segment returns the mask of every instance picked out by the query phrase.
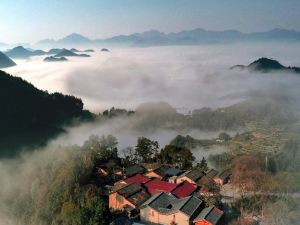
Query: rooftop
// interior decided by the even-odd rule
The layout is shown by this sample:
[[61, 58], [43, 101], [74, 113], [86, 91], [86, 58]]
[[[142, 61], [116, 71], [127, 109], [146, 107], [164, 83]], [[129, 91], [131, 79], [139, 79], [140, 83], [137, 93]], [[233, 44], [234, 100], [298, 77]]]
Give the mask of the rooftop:
[[218, 177], [224, 180], [229, 178], [230, 174], [228, 170], [227, 172], [226, 170], [222, 172], [217, 175]]
[[216, 225], [219, 221], [224, 213], [224, 212], [220, 210], [213, 206], [208, 208], [203, 209], [200, 213], [194, 220], [194, 222], [196, 222], [204, 219], [209, 222], [213, 225]]
[[170, 168], [171, 167], [167, 165], [163, 165], [153, 171], [154, 172], [160, 176], [163, 177], [167, 175], [167, 172]]
[[118, 194], [119, 194], [125, 197], [126, 198], [127, 198], [132, 195], [142, 190], [142, 188], [139, 184], [135, 183], [132, 183], [128, 185], [118, 190], [117, 189]]
[[178, 199], [172, 195], [167, 194], [163, 192], [162, 192], [153, 196], [141, 206], [141, 208], [149, 206], [159, 212], [166, 214], [171, 214], [180, 211], [184, 213], [190, 217], [192, 217], [195, 213], [202, 205], [202, 200], [196, 197], [192, 196], [186, 198], [180, 199]]
[[192, 180], [192, 181], [197, 182], [197, 179], [198, 181], [201, 177], [205, 175], [201, 170], [196, 169], [188, 171], [184, 173], [179, 177], [183, 177], [185, 176]]
[[208, 171], [206, 175], [211, 178], [213, 178], [219, 174], [220, 173], [216, 170], [212, 169]]
[[145, 168], [143, 166], [136, 164], [138, 165], [134, 165], [125, 169], [125, 175], [128, 177], [132, 176], [139, 173], [143, 173], [145, 172]]
[[172, 167], [170, 168], [166, 171], [166, 175], [171, 176], [177, 176], [182, 173], [182, 170], [181, 170], [177, 168]]
[[144, 176], [140, 174], [137, 174], [124, 180], [122, 181], [127, 184], [136, 183], [142, 184], [146, 183], [150, 181], [150, 179], [145, 176]]
[[157, 179], [155, 179], [146, 183], [145, 186], [150, 194], [153, 195], [159, 192], [166, 192], [171, 193], [177, 186], [177, 184], [173, 184], [168, 182]]
[[197, 188], [197, 186], [188, 182], [189, 181], [185, 181], [181, 183], [172, 191], [172, 194], [178, 198], [184, 198], [190, 196]]

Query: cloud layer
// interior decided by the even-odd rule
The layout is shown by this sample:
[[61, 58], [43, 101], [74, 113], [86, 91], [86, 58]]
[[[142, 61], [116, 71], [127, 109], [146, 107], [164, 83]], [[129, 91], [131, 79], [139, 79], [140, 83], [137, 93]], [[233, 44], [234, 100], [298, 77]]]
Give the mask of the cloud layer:
[[296, 60], [299, 55], [294, 45], [276, 46], [270, 45], [261, 46], [257, 45], [225, 45], [190, 47], [159, 47], [147, 48], [113, 49], [108, 53], [97, 52], [90, 58], [70, 58], [70, 62], [56, 63], [44, 63], [41, 57], [35, 57], [29, 60], [17, 61], [18, 66], [6, 70], [31, 82], [39, 88], [52, 92], [57, 91], [78, 96], [82, 98], [87, 109], [97, 112], [113, 106], [133, 109], [143, 102], [154, 101], [165, 101], [177, 108], [186, 110], [206, 106], [216, 107], [231, 104], [241, 99], [242, 95], [235, 95], [244, 92], [269, 88], [275, 85], [284, 85], [286, 79], [280, 75], [271, 77], [260, 74], [251, 74], [231, 71], [227, 68], [237, 64], [247, 64], [260, 57], [264, 56], [274, 58], [287, 65], [299, 66], [300, 62]]

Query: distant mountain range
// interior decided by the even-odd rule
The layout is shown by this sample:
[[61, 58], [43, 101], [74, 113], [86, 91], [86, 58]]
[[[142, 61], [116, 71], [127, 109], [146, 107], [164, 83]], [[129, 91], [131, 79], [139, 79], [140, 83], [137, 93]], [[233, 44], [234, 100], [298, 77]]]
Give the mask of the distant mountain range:
[[300, 73], [300, 68], [298, 67], [293, 67], [289, 66], [287, 67], [283, 65], [277, 61], [273, 59], [263, 58], [261, 58], [253, 62], [247, 66], [243, 65], [237, 65], [230, 68], [233, 69], [237, 69], [244, 70], [246, 69], [250, 71], [254, 71], [266, 73], [273, 71], [291, 72], [294, 73]]
[[46, 39], [39, 42], [35, 45], [42, 47], [57, 47], [62, 46], [66, 47], [75, 46], [88, 46], [86, 45], [95, 46], [113, 45], [130, 46], [148, 46], [171, 45], [195, 45], [208, 44], [223, 43], [246, 42], [259, 42], [263, 41], [274, 42], [300, 42], [300, 32], [292, 30], [279, 29], [275, 29], [265, 32], [243, 33], [237, 30], [213, 31], [199, 29], [184, 31], [173, 33], [165, 33], [155, 30], [151, 30], [141, 33], [136, 33], [129, 35], [120, 35], [105, 39], [98, 39], [92, 40], [79, 34], [74, 33], [69, 35], [64, 38], [58, 40], [50, 39]]
[[32, 56], [36, 56], [48, 54], [44, 51], [40, 50], [31, 50], [27, 49], [22, 46], [18, 46], [5, 52], [6, 55], [12, 58], [27, 58]]

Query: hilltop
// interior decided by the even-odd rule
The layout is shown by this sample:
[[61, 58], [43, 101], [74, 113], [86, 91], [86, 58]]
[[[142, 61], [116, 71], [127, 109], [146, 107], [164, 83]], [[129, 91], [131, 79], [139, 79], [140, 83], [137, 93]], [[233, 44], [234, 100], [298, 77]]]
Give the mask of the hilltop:
[[47, 53], [41, 50], [29, 50], [25, 48], [22, 46], [18, 46], [14, 48], [5, 52], [6, 55], [12, 58], [28, 58], [32, 56], [35, 56], [44, 55]]
[[90, 57], [90, 55], [84, 54], [77, 54], [74, 52], [70, 50], [64, 49], [64, 50], [56, 54], [55, 57]]
[[300, 68], [298, 67], [293, 67], [287, 66], [289, 67], [284, 66], [280, 63], [277, 61], [273, 59], [263, 58], [261, 58], [251, 63], [247, 66], [243, 65], [237, 65], [230, 68], [233, 69], [247, 69], [251, 71], [257, 71], [265, 73], [273, 71], [282, 71], [287, 72], [300, 73]]
[[68, 59], [64, 57], [60, 57], [48, 56], [50, 57], [46, 57], [43, 61], [48, 62], [59, 62], [68, 61]]
[[4, 68], [11, 67], [16, 65], [16, 63], [7, 56], [1, 52], [0, 53], [0, 68]]
[[70, 125], [75, 120], [79, 121], [91, 119], [93, 115], [90, 112], [83, 109], [83, 104], [81, 100], [73, 96], [69, 96], [58, 93], [49, 94], [48, 92], [42, 91], [20, 78], [12, 76], [0, 70], [0, 103], [1, 101], [0, 122], [1, 126], [0, 131], [0, 157], [12, 156], [18, 152], [21, 148], [28, 147], [39, 146], [44, 144], [51, 138], [64, 131], [63, 127], [66, 125]]

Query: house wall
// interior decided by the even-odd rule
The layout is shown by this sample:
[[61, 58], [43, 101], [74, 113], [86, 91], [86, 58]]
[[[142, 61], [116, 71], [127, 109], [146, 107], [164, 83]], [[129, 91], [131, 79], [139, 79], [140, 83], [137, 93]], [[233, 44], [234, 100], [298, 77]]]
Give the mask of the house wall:
[[212, 225], [212, 224], [204, 219], [202, 220], [200, 220], [195, 223], [195, 225]]
[[150, 172], [149, 172], [145, 175], [148, 177], [161, 179], [160, 180], [163, 178], [161, 176], [152, 171]]
[[181, 177], [178, 177], [176, 180], [177, 185], [178, 184], [184, 182], [184, 181], [188, 181], [189, 183], [196, 184], [194, 181], [189, 178], [185, 176]]
[[134, 205], [122, 196], [115, 192], [116, 193], [111, 193], [109, 196], [109, 208], [113, 210], [113, 211], [122, 210], [125, 206], [126, 205], [133, 206], [131, 207], [136, 208], [136, 206]]
[[183, 213], [179, 211], [173, 214], [163, 214], [155, 210], [148, 206], [149, 207], [144, 208], [140, 210], [140, 217], [141, 221], [146, 222], [154, 223], [158, 224], [169, 225], [173, 222], [174, 222], [179, 225], [190, 225], [189, 217]]

